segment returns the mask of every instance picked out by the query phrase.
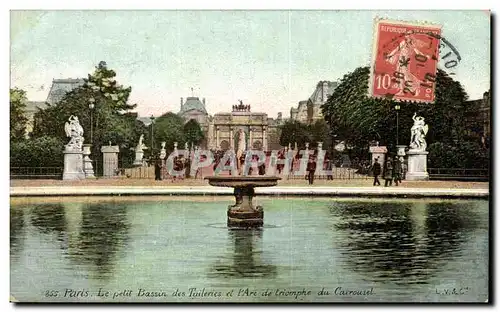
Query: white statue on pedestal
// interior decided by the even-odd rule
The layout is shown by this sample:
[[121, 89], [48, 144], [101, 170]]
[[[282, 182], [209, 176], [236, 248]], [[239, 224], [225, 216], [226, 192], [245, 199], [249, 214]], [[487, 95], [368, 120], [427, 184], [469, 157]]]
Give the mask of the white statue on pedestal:
[[141, 134], [139, 141], [136, 147], [136, 151], [142, 151], [147, 148], [143, 142], [144, 138], [144, 136], [145, 135]]
[[67, 137], [71, 137], [69, 142], [66, 146], [67, 149], [76, 150], [82, 150], [82, 148], [84, 140], [83, 134], [84, 132], [82, 127], [79, 122], [78, 117], [71, 115], [69, 118], [68, 122], [65, 123], [65, 132], [67, 136]]
[[161, 142], [160, 158], [161, 159], [163, 160], [166, 156], [166, 152], [165, 145], [166, 147], [166, 142]]
[[236, 152], [236, 159], [237, 167], [238, 171], [241, 171], [242, 167], [242, 163], [240, 159], [243, 154], [246, 150], [246, 136], [245, 132], [241, 129], [239, 129], [238, 134], [238, 140], [236, 146], [237, 147]]
[[410, 148], [416, 150], [420, 150], [425, 151], [427, 145], [426, 144], [425, 135], [427, 134], [428, 130], [428, 125], [425, 124], [425, 118], [420, 116], [416, 116], [416, 112], [413, 116], [414, 124], [411, 129], [411, 137]]
[[144, 138], [144, 136], [145, 135], [141, 134], [139, 141], [135, 149], [136, 159], [135, 157], [134, 165], [135, 165], [139, 166], [144, 165], [143, 159], [144, 155], [144, 150], [147, 149], [147, 148], [143, 142]]
[[84, 132], [79, 122], [78, 117], [71, 115], [69, 118], [68, 122], [65, 123], [65, 133], [70, 139], [69, 143], [65, 146], [64, 155], [64, 165], [63, 180], [76, 180], [85, 179], [83, 152], [82, 148], [84, 140], [83, 134]]

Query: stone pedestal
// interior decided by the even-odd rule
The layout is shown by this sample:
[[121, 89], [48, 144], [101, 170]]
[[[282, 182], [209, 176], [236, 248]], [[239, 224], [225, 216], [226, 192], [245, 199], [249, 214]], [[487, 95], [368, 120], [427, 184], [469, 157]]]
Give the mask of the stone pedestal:
[[406, 180], [415, 181], [429, 180], [429, 175], [427, 171], [427, 159], [428, 151], [415, 150], [411, 149], [407, 152], [408, 160], [408, 169], [406, 175]]
[[135, 159], [133, 165], [138, 166], [142, 166], [144, 162], [143, 161], [144, 151], [141, 149], [136, 149], [135, 152]]
[[83, 158], [83, 150], [78, 150], [66, 148], [63, 153], [64, 153], [64, 165], [63, 180], [80, 180], [85, 179], [84, 165]]
[[398, 145], [396, 146], [397, 148], [397, 156], [402, 156], [403, 158], [406, 154], [405, 149], [406, 149], [406, 145]]
[[385, 162], [385, 158], [387, 153], [387, 147], [385, 146], [371, 146], [369, 149], [369, 150], [372, 155], [371, 160], [371, 164], [373, 164], [375, 159], [378, 158], [378, 161], [382, 167]]
[[103, 154], [103, 177], [107, 178], [111, 178], [117, 176], [118, 164], [118, 160], [119, 146], [114, 146], [108, 145], [110, 146], [104, 146], [100, 149]]
[[84, 145], [83, 146], [83, 155], [84, 169], [85, 175], [87, 179], [91, 179], [95, 178], [92, 162], [92, 161], [89, 156], [91, 153], [91, 144], [86, 144]]
[[234, 193], [236, 204], [228, 206], [227, 217], [227, 223], [229, 227], [259, 227], [263, 226], [263, 219], [264, 215], [263, 208], [260, 206], [254, 207], [252, 201], [254, 194], [254, 190], [253, 186], [248, 186], [244, 187], [234, 187]]

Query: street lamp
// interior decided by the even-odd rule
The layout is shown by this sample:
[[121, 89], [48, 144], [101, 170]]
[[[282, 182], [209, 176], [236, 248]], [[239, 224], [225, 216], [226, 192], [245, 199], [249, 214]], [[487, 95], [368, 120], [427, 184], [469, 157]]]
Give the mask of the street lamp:
[[395, 106], [396, 113], [396, 117], [397, 129], [396, 128], [397, 133], [396, 142], [396, 146], [400, 145], [399, 144], [399, 114], [400, 106], [401, 105], [397, 104]]
[[154, 122], [155, 118], [152, 114], [150, 118], [151, 122], [151, 153], [153, 152], [154, 144]]
[[95, 100], [92, 96], [89, 100], [90, 118], [90, 144], [93, 144], [93, 111], [95, 107]]

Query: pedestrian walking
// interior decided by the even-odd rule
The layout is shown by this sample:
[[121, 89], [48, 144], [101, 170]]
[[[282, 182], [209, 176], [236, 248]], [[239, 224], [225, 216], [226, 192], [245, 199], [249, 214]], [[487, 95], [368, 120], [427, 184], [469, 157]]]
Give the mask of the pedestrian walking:
[[160, 181], [162, 180], [162, 176], [161, 176], [163, 164], [162, 165], [162, 160], [159, 158], [157, 158], [155, 162], [155, 181]]
[[313, 185], [314, 181], [314, 176], [316, 169], [316, 162], [313, 156], [312, 155], [309, 159], [307, 166], [308, 176], [309, 185]]
[[392, 186], [393, 172], [393, 166], [392, 161], [390, 157], [387, 158], [389, 159], [387, 159], [384, 171], [385, 187], [390, 186]]
[[395, 159], [393, 169], [393, 176], [395, 184], [395, 186], [398, 186], [398, 183], [402, 183], [402, 175], [403, 175], [401, 158], [397, 157], [395, 157]]
[[378, 163], [378, 158], [375, 158], [374, 163], [372, 166], [372, 171], [374, 178], [373, 186], [380, 185], [381, 185], [380, 181], [379, 181], [378, 177], [381, 173], [381, 166], [379, 162]]
[[406, 179], [407, 167], [407, 165], [404, 159], [404, 157], [400, 157], [400, 159], [402, 166], [402, 179]]

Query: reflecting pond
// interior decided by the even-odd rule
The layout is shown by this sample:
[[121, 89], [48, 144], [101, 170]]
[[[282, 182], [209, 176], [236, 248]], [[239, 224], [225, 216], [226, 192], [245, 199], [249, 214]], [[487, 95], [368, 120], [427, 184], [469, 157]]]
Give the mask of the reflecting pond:
[[11, 199], [10, 236], [11, 293], [18, 301], [34, 301], [187, 302], [330, 302], [341, 301], [360, 302], [485, 301], [488, 297], [488, 200], [453, 200], [282, 198], [256, 198], [265, 210], [265, 227], [259, 230], [231, 230], [226, 227], [226, 208], [234, 199], [227, 197], [196, 197], [192, 198], [162, 197], [106, 198], [91, 197], [87, 198]]

